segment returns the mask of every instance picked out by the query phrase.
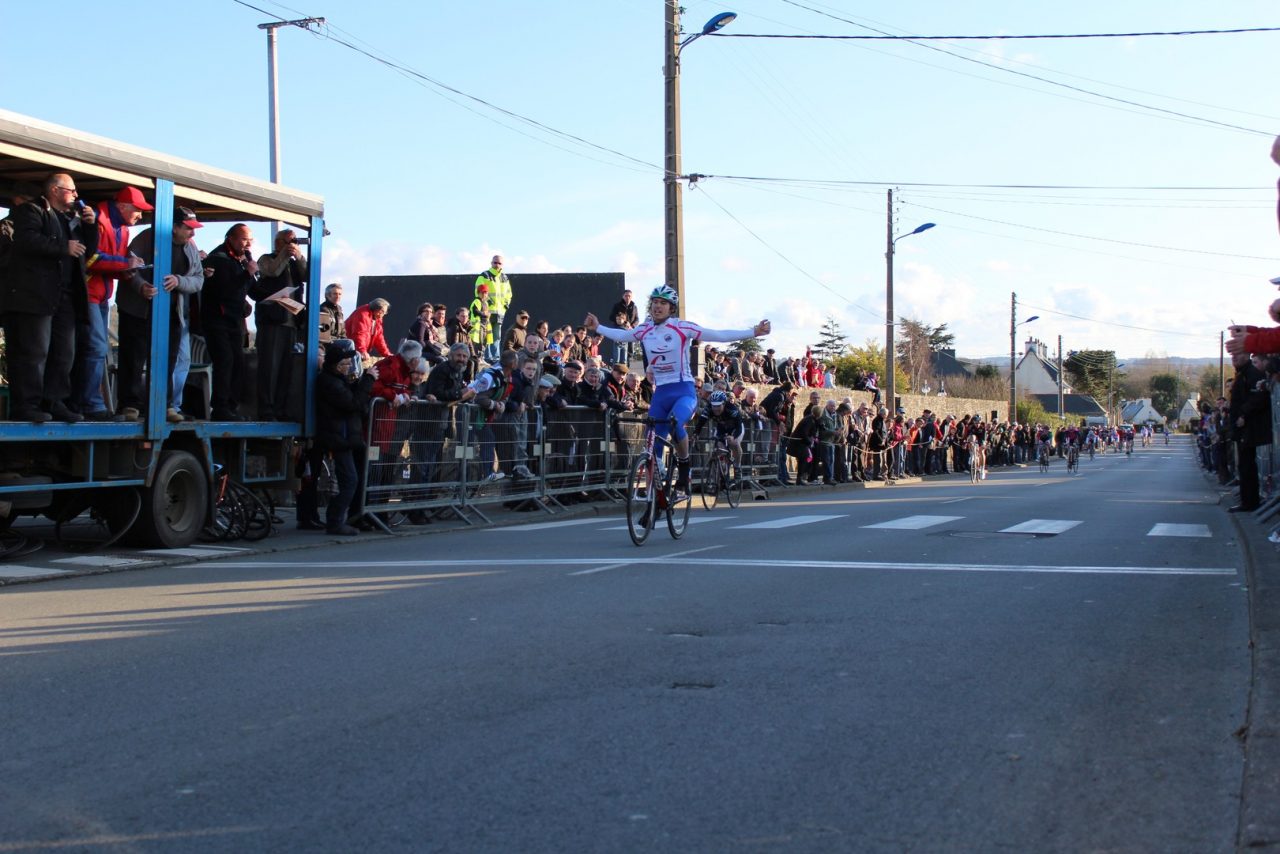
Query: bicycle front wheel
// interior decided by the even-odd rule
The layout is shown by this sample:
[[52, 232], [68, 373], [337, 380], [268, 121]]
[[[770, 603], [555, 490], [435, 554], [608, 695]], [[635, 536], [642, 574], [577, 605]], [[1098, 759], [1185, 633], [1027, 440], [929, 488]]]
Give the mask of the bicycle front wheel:
[[743, 491], [743, 485], [739, 466], [725, 461], [723, 465], [724, 479], [724, 491], [730, 507], [735, 508], [740, 507]]
[[656, 503], [655, 499], [656, 493], [651, 456], [641, 455], [636, 458], [631, 469], [627, 486], [626, 516], [629, 535], [637, 547], [643, 544], [653, 528]]
[[676, 465], [673, 454], [670, 460], [665, 492], [666, 498], [666, 519], [669, 532], [673, 539], [679, 539], [687, 529], [692, 501], [688, 494], [679, 500], [675, 500], [678, 492], [675, 486], [676, 470]]
[[708, 510], [713, 510], [717, 504], [720, 491], [719, 458], [712, 458], [703, 470], [702, 484], [700, 488], [702, 505]]

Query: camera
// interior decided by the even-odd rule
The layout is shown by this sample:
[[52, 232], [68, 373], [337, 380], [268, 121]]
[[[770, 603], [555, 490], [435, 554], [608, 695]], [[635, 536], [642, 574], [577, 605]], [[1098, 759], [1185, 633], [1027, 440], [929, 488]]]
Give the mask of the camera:
[[308, 246], [310, 242], [310, 239], [305, 237], [296, 237], [294, 241], [297, 245], [304, 246]]

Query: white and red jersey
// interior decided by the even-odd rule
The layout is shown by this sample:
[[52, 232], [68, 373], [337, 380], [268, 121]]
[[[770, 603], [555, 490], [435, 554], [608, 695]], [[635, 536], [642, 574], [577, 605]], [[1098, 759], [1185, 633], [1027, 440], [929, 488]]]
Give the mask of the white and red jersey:
[[601, 335], [615, 342], [637, 341], [642, 344], [655, 387], [681, 382], [692, 382], [694, 378], [690, 362], [691, 345], [696, 341], [729, 342], [755, 337], [754, 328], [742, 330], [710, 330], [690, 321], [678, 318], [670, 318], [659, 324], [648, 318], [634, 329], [618, 329], [600, 325], [596, 328]]

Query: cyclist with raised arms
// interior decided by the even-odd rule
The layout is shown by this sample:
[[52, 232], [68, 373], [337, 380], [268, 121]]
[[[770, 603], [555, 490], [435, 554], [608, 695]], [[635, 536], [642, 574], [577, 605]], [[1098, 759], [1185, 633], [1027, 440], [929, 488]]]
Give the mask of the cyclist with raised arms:
[[665, 439], [668, 432], [668, 418], [673, 415], [676, 420], [674, 444], [676, 450], [679, 476], [677, 489], [687, 495], [689, 491], [689, 442], [685, 426], [695, 411], [697, 399], [690, 362], [691, 345], [695, 342], [730, 342], [767, 335], [772, 329], [767, 318], [749, 329], [729, 330], [713, 330], [673, 316], [679, 300], [675, 288], [661, 284], [651, 292], [648, 305], [648, 317], [634, 329], [617, 329], [602, 325], [594, 314], [587, 314], [584, 324], [589, 332], [594, 331], [616, 343], [640, 342], [644, 349], [649, 369], [652, 373], [654, 388], [649, 414], [654, 421], [654, 432], [660, 438]]
[[699, 434], [707, 420], [714, 424], [714, 436], [715, 440], [724, 439], [735, 467], [740, 463], [741, 451], [741, 440], [745, 433], [745, 420], [739, 407], [730, 401], [727, 393], [719, 390], [712, 393], [708, 401], [708, 410], [701, 414], [695, 426], [694, 433]]

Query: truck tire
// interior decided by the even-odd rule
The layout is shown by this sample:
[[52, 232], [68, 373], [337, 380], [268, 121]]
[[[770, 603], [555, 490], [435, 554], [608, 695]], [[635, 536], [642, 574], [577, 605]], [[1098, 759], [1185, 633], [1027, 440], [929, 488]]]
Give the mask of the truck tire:
[[196, 457], [185, 451], [168, 451], [161, 454], [152, 485], [141, 489], [142, 506], [130, 538], [150, 547], [167, 548], [181, 548], [193, 543], [205, 524], [208, 512], [209, 488], [206, 474]]

